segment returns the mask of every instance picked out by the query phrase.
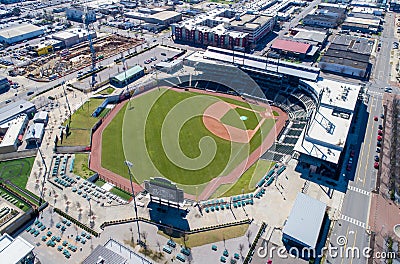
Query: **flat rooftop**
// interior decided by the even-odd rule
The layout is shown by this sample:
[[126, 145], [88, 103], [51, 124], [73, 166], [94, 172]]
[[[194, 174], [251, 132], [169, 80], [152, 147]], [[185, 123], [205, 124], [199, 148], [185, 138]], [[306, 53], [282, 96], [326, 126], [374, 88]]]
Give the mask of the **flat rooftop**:
[[0, 29], [0, 36], [4, 37], [5, 38], [11, 38], [22, 35], [38, 31], [43, 29], [39, 27], [31, 24], [17, 24], [19, 25], [15, 25], [2, 29]]
[[1, 108], [0, 109], [0, 124], [14, 116], [19, 115], [17, 114], [23, 113], [29, 109], [33, 108], [36, 106], [34, 104], [28, 101], [24, 100], [20, 100], [13, 103], [11, 103]]
[[322, 96], [320, 106], [313, 114], [308, 127], [302, 133], [295, 146], [295, 151], [323, 160], [336, 164], [339, 162], [340, 155], [345, 145], [347, 138], [359, 92], [361, 87], [356, 85], [352, 85], [324, 79], [316, 83], [307, 81], [303, 82], [310, 86], [319, 94], [322, 92]]
[[1, 148], [2, 147], [9, 146], [13, 146], [19, 136], [19, 134], [22, 128], [27, 121], [28, 117], [24, 114], [23, 114], [12, 120], [1, 125], [0, 124], [0, 128], [5, 129], [7, 129], [6, 133], [3, 138], [3, 139], [0, 143]]
[[298, 193], [297, 197], [291, 211], [289, 216], [283, 229], [283, 235], [289, 237], [305, 247], [314, 248], [316, 247], [321, 228], [324, 218], [327, 205], [326, 204], [307, 195], [302, 193]]
[[[271, 72], [286, 74], [299, 77], [307, 80], [311, 80], [316, 81], [319, 75], [319, 68], [312, 67], [304, 65], [287, 62], [281, 60], [278, 62], [278, 60], [254, 55], [240, 53], [229, 50], [214, 47], [210, 47], [203, 53], [203, 61], [208, 60], [214, 60], [230, 64], [235, 60], [235, 64], [240, 65], [243, 67], [248, 67], [253, 68], [257, 70], [263, 71], [267, 70]], [[278, 64], [278, 68], [276, 65]]]
[[4, 234], [4, 235], [0, 237], [0, 255], [1, 263], [4, 264], [13, 264], [17, 263], [29, 254], [34, 248], [34, 246], [29, 243], [25, 240], [19, 236], [14, 239], [10, 236], [8, 234]]

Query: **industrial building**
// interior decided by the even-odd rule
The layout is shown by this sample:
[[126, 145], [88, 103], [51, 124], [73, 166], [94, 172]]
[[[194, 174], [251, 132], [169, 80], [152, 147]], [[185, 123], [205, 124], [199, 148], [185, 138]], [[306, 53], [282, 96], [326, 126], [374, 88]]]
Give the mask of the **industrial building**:
[[291, 34], [293, 38], [293, 40], [302, 42], [321, 47], [325, 44], [328, 36], [326, 31], [318, 31], [301, 28], [293, 28], [295, 29], [291, 29]]
[[301, 81], [301, 85], [307, 90], [320, 98], [319, 104], [317, 108], [313, 113], [307, 126], [303, 131], [296, 144], [294, 150], [299, 153], [298, 159], [299, 165], [307, 169], [310, 176], [320, 175], [332, 178], [336, 177], [342, 166], [345, 151], [348, 137], [358, 99], [359, 93], [361, 87], [357, 85], [344, 84], [339, 82], [324, 79], [317, 82]]
[[84, 14], [86, 18], [86, 23], [91, 23], [95, 21], [96, 21], [96, 13], [94, 9], [88, 7], [87, 9], [87, 13], [85, 15], [85, 8], [82, 6], [78, 5], [74, 5], [66, 9], [66, 18], [69, 20], [77, 22], [83, 23], [83, 18]]
[[374, 42], [370, 39], [351, 36], [349, 35], [337, 35], [332, 41], [328, 49], [322, 57], [319, 63], [319, 66], [322, 71], [331, 72], [340, 75], [348, 76], [359, 79], [365, 79], [369, 78], [371, 67], [371, 63], [369, 62]]
[[327, 28], [335, 28], [342, 23], [345, 18], [346, 14], [346, 7], [334, 4], [325, 3], [323, 4], [319, 4], [317, 9], [313, 12], [304, 17], [303, 21], [303, 25]]
[[318, 48], [310, 44], [286, 39], [280, 39], [278, 38], [273, 42], [271, 46], [271, 50], [277, 52], [282, 55], [286, 57], [293, 58], [305, 59], [306, 57], [310, 58], [314, 57], [317, 53], [318, 52]]
[[36, 144], [40, 144], [44, 135], [45, 129], [45, 124], [43, 123], [34, 123], [30, 125], [25, 135], [25, 140], [27, 144], [27, 145], [31, 145], [36, 146]]
[[12, 26], [1, 29], [0, 30], [0, 41], [1, 43], [12, 44], [26, 40], [34, 38], [43, 34], [44, 30], [41, 28], [32, 24], [19, 24], [15, 25], [12, 25]]
[[[165, 28], [174, 23], [176, 23], [182, 20], [182, 14], [178, 12], [172, 11], [150, 12], [149, 8], [149, 13], [145, 12], [127, 12], [125, 15], [126, 17], [143, 21], [147, 23], [155, 25], [153, 27], [157, 25], [158, 26], [162, 28]], [[147, 27], [150, 28], [149, 24]]]
[[[295, 247], [300, 254], [300, 257], [309, 259], [310, 255], [308, 253], [316, 250], [321, 231], [325, 217], [325, 213], [327, 208], [326, 204], [307, 195], [299, 192], [283, 229], [283, 242], [290, 247]], [[302, 251], [304, 249], [308, 249], [306, 250]]]
[[44, 123], [42, 124], [47, 125], [49, 117], [48, 112], [44, 111], [40, 111], [38, 112], [37, 112], [33, 118], [33, 122], [36, 123]]
[[36, 108], [34, 104], [28, 101], [24, 100], [21, 100], [14, 102], [7, 105], [1, 108], [0, 109], [0, 124], [2, 124], [9, 121], [22, 114], [26, 114], [28, 117], [33, 117], [34, 113], [36, 112]]
[[3, 77], [0, 77], [0, 94], [3, 93], [7, 92], [10, 88], [10, 85], [7, 78]]
[[[62, 31], [52, 35], [52, 39], [58, 40], [62, 42], [64, 48], [67, 48], [80, 43], [88, 40], [88, 31], [80, 28], [72, 28], [64, 31]], [[90, 35], [92, 39], [93, 39], [97, 37], [97, 35], [95, 31], [90, 31]]]
[[182, 41], [186, 43], [192, 44], [212, 46], [231, 49], [244, 50], [255, 44], [272, 30], [276, 22], [276, 17], [274, 16], [259, 15], [243, 14], [244, 15], [235, 14], [234, 11], [226, 9], [214, 9], [208, 13], [199, 15], [194, 18], [190, 19], [171, 25], [172, 31], [172, 35], [175, 41]]
[[6, 264], [33, 263], [35, 262], [35, 256], [33, 252], [34, 246], [18, 235], [16, 238], [12, 238], [11, 236], [5, 233], [0, 237], [0, 257], [2, 264]]
[[379, 32], [380, 30], [381, 19], [376, 17], [366, 18], [352, 16], [348, 16], [350, 17], [347, 17], [342, 25], [342, 30], [349, 30], [355, 32], [360, 32], [364, 33], [375, 34]]
[[21, 143], [22, 137], [23, 135], [29, 120], [26, 114], [21, 114], [21, 115], [11, 120], [0, 125], [0, 153], [6, 153], [13, 152], [17, 151], [18, 147]]
[[110, 78], [110, 84], [116, 87], [121, 88], [135, 81], [141, 77], [144, 76], [144, 68], [138, 65], [135, 66], [115, 76]]

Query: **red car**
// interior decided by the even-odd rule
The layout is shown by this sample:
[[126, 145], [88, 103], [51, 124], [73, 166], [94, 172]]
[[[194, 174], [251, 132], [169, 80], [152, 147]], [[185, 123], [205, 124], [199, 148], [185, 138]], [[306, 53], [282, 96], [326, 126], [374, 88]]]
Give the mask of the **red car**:
[[377, 138], [378, 141], [382, 141], [382, 136], [378, 135]]
[[348, 164], [346, 168], [347, 171], [350, 171], [352, 169], [352, 165], [350, 164]]
[[378, 117], [376, 115], [374, 118], [374, 121], [378, 121]]
[[355, 155], [355, 151], [353, 150], [351, 150], [350, 155], [352, 157], [356, 156]]
[[382, 136], [383, 134], [382, 130], [378, 130], [378, 135]]
[[374, 164], [374, 168], [377, 169], [379, 168], [379, 162], [375, 162]]

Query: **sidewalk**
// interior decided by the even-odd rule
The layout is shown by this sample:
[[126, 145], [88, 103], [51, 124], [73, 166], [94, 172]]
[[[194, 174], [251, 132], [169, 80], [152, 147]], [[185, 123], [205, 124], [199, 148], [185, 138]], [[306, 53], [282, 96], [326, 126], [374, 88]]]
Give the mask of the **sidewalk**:
[[[400, 207], [390, 199], [389, 190], [389, 181], [390, 173], [389, 169], [390, 163], [390, 139], [393, 135], [391, 130], [392, 126], [390, 121], [391, 119], [391, 114], [388, 110], [386, 114], [385, 133], [385, 141], [383, 145], [381, 159], [381, 171], [379, 188], [377, 188], [377, 193], [372, 193], [371, 202], [369, 221], [371, 227], [371, 231], [375, 236], [375, 240], [373, 246], [375, 252], [379, 252], [386, 251], [386, 241], [389, 236], [394, 240], [400, 241], [399, 239], [394, 233], [393, 228], [395, 225], [400, 223]], [[390, 94], [384, 94], [384, 103], [388, 109], [391, 109], [391, 105], [394, 95]], [[381, 263], [381, 260], [372, 260], [372, 263]]]

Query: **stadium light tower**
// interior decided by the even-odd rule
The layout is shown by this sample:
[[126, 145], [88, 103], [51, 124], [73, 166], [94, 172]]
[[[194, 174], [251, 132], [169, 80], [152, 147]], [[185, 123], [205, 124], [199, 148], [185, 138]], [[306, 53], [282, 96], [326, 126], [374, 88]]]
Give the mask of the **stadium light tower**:
[[137, 224], [138, 239], [138, 243], [141, 244], [141, 237], [139, 225], [139, 221], [138, 217], [136, 201], [134, 191], [132, 179], [132, 175], [131, 168], [133, 167], [133, 163], [127, 160], [124, 161], [126, 162], [124, 162], [128, 169], [129, 177], [130, 175], [130, 180], [132, 195], [134, 203], [135, 216], [137, 220], [136, 222]]

